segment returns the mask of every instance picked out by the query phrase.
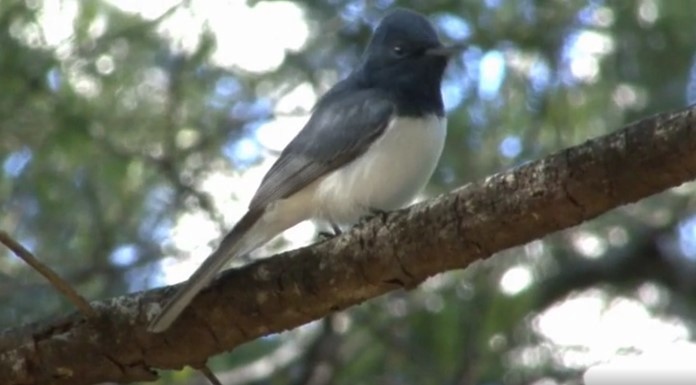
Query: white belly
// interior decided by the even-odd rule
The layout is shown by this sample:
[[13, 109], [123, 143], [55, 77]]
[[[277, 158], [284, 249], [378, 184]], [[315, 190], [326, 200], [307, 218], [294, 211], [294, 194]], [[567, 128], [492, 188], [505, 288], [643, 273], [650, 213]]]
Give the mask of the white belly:
[[434, 171], [443, 150], [446, 134], [446, 118], [433, 115], [424, 118], [400, 118], [394, 121], [366, 152], [361, 157], [321, 179], [314, 190], [315, 216], [322, 219], [338, 223], [353, 223], [373, 209], [389, 211], [400, 208], [410, 203], [427, 183]]

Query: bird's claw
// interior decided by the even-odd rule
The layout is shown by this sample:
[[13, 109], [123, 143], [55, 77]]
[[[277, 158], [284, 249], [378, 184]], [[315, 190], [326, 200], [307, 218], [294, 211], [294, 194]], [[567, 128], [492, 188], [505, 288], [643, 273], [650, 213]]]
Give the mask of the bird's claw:
[[363, 225], [376, 217], [380, 217], [380, 220], [385, 221], [389, 213], [388, 211], [383, 210], [374, 208], [370, 208], [369, 210], [369, 214], [366, 215], [360, 218], [359, 223], [359, 225]]
[[321, 231], [317, 234], [321, 241], [326, 241], [331, 239], [339, 235], [331, 231]]
[[332, 222], [330, 222], [332, 230], [330, 231], [321, 231], [317, 234], [323, 241], [328, 240], [333, 238], [342, 234], [342, 231], [340, 227], [336, 224]]

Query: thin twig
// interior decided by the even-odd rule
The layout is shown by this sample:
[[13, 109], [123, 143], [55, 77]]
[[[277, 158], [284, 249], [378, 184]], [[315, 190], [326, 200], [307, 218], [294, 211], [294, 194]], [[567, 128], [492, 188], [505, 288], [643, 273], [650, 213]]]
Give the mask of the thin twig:
[[65, 281], [52, 270], [37, 259], [33, 254], [12, 238], [5, 231], [0, 231], [0, 243], [4, 244], [9, 249], [16, 255], [34, 269], [45, 278], [61, 293], [86, 317], [90, 318], [98, 315], [95, 311], [84, 298], [80, 295]]
[[223, 385], [220, 381], [210, 369], [207, 365], [206, 366], [205, 364], [200, 367], [196, 368], [198, 370], [205, 376], [212, 385]]

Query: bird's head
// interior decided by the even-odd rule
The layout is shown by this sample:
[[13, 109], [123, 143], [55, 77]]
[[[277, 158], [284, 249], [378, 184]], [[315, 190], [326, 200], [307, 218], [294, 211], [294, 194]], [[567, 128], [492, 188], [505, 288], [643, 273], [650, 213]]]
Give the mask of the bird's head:
[[403, 9], [397, 9], [385, 17], [376, 28], [364, 54], [361, 69], [366, 79], [375, 86], [390, 88], [434, 87], [439, 91], [440, 83], [449, 58], [455, 53], [461, 50], [461, 47], [446, 47], [441, 43], [433, 26], [424, 16], [415, 12]]

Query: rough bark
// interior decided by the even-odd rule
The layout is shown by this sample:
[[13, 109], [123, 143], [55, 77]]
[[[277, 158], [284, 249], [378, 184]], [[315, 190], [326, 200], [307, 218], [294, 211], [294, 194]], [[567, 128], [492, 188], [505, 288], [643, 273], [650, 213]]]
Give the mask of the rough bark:
[[393, 290], [414, 287], [430, 276], [449, 270], [463, 268], [494, 253], [583, 222], [616, 207], [648, 196], [696, 178], [696, 107], [648, 118], [608, 135], [565, 150], [540, 160], [468, 185], [424, 203], [373, 220], [337, 238], [267, 259], [242, 268], [228, 271], [197, 298], [172, 329], [162, 334], [148, 334], [144, 328], [170, 288], [159, 289], [91, 303], [99, 315], [89, 321], [77, 313], [6, 331], [0, 334], [0, 383], [8, 385], [31, 384], [92, 384], [107, 381], [125, 382], [156, 379], [154, 368], [174, 369], [204, 363], [209, 357], [264, 335], [287, 330]]

